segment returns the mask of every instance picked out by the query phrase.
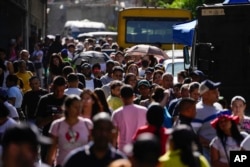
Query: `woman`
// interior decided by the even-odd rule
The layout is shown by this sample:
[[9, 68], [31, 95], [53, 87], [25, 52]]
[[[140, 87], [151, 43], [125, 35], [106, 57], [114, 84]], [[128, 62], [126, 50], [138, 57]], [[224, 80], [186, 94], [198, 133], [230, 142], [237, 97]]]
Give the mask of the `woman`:
[[239, 117], [240, 129], [243, 131], [247, 131], [245, 132], [250, 133], [250, 117], [246, 116], [245, 114], [246, 104], [246, 100], [241, 96], [234, 96], [231, 101], [231, 106], [232, 114], [233, 116], [237, 116]]
[[111, 115], [112, 111], [109, 107], [107, 101], [103, 90], [101, 89], [103, 88], [95, 88], [94, 93], [96, 94], [100, 101], [103, 107], [103, 111], [109, 113], [107, 114]]
[[102, 106], [100, 101], [96, 94], [89, 89], [84, 89], [80, 96], [82, 101], [82, 110], [81, 115], [82, 117], [92, 119], [94, 115], [102, 111], [103, 111], [103, 106]]
[[[53, 143], [47, 155], [47, 162], [49, 165], [53, 165], [61, 166], [63, 162], [63, 161], [69, 152], [74, 149], [84, 145], [88, 143], [90, 134], [90, 129], [92, 129], [92, 122], [88, 119], [83, 118], [79, 116], [81, 109], [81, 100], [79, 96], [75, 95], [70, 95], [65, 99], [63, 107], [65, 112], [64, 111], [65, 116], [52, 122], [49, 132], [51, 134], [53, 141]], [[58, 155], [57, 153], [58, 150]]]
[[211, 122], [211, 124], [216, 130], [217, 136], [211, 141], [210, 145], [210, 149], [211, 163], [213, 167], [229, 167], [229, 155], [230, 151], [240, 151], [240, 145], [243, 140], [247, 135], [247, 133], [245, 132], [240, 132], [237, 127], [237, 125], [239, 122], [239, 117], [237, 116], [232, 116], [224, 114], [221, 114], [215, 119]]
[[153, 74], [153, 83], [158, 85], [161, 86], [162, 86], [162, 77], [164, 72], [161, 70], [155, 70]]
[[135, 74], [137, 79], [139, 79], [139, 73], [138, 66], [134, 63], [133, 63], [129, 65], [126, 70], [126, 75], [129, 73], [134, 73]]
[[62, 75], [62, 69], [66, 66], [71, 64], [63, 62], [62, 58], [59, 54], [55, 53], [54, 52], [51, 56], [49, 64], [49, 85], [50, 83], [53, 79], [55, 76]]
[[136, 74], [132, 73], [127, 73], [124, 79], [124, 83], [127, 84], [131, 85], [133, 89], [135, 94], [138, 95], [139, 93], [137, 87], [138, 78], [137, 78]]
[[143, 133], [148, 132], [153, 134], [159, 139], [161, 147], [161, 155], [163, 155], [166, 151], [166, 145], [168, 137], [167, 130], [164, 126], [163, 128], [164, 114], [164, 108], [159, 105], [161, 104], [157, 103], [152, 103], [149, 107], [146, 116], [148, 124], [139, 128], [133, 138], [134, 142], [138, 136]]
[[170, 135], [168, 145], [169, 143], [169, 147], [167, 153], [163, 155], [163, 156], [159, 158], [160, 164], [161, 167], [170, 167], [174, 166], [179, 167], [209, 167], [209, 163], [208, 162], [204, 156], [195, 151], [195, 147], [194, 140], [195, 136], [190, 134], [193, 134], [191, 128], [186, 125], [182, 124], [175, 127], [174, 127], [172, 132]]
[[30, 71], [25, 70], [27, 69], [26, 66], [26, 62], [23, 60], [19, 60], [18, 63], [18, 71], [15, 75], [20, 79], [19, 84], [19, 85], [22, 89], [22, 92], [25, 93], [29, 90], [31, 89], [29, 82], [29, 80], [33, 75], [34, 74]]
[[[36, 73], [36, 74], [40, 80], [40, 81], [44, 81], [42, 80], [43, 70], [43, 66], [42, 62], [43, 58], [43, 53], [42, 49], [43, 45], [42, 43], [36, 43], [34, 46], [34, 50], [32, 54], [31, 59], [35, 67]], [[41, 86], [43, 87], [43, 82], [41, 82]]]
[[14, 72], [14, 68], [12, 62], [6, 60], [6, 51], [4, 49], [0, 48], [0, 87], [7, 89], [6, 82], [6, 78], [9, 74], [13, 74]]

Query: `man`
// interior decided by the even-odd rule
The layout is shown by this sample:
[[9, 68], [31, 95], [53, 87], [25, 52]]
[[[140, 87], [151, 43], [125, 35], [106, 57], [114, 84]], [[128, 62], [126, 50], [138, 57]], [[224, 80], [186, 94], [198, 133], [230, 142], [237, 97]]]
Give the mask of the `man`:
[[100, 88], [102, 87], [102, 83], [100, 79], [96, 78], [94, 78], [92, 77], [91, 66], [89, 63], [83, 63], [81, 66], [82, 73], [85, 77], [85, 83], [83, 83], [85, 86], [85, 88], [89, 89], [93, 91], [94, 91], [95, 88]]
[[[137, 87], [139, 92], [139, 96], [134, 100], [134, 103], [139, 105], [139, 103], [140, 105], [142, 101], [148, 101], [149, 98], [150, 100], [151, 94], [151, 85], [149, 81], [144, 79], [143, 79], [139, 81]], [[146, 107], [149, 104], [145, 104]]]
[[213, 120], [216, 116], [218, 111], [222, 110], [221, 104], [217, 103], [219, 97], [219, 93], [218, 88], [219, 87], [221, 83], [219, 82], [216, 83], [210, 80], [206, 80], [201, 83], [199, 88], [199, 92], [201, 96], [201, 101], [199, 101], [196, 105], [196, 116], [192, 123], [193, 128], [194, 128], [198, 135], [203, 149], [203, 153], [204, 155], [208, 160], [210, 163], [209, 146], [209, 145], [212, 139], [216, 136], [216, 132], [214, 128], [210, 125], [211, 120]]
[[41, 136], [36, 126], [31, 124], [32, 125], [30, 125], [22, 123], [21, 124], [17, 124], [7, 129], [4, 134], [2, 140], [2, 151], [3, 149], [2, 158], [2, 167], [48, 167], [48, 165], [44, 164], [39, 164], [37, 163], [38, 155], [38, 149], [39, 144], [51, 144], [51, 140], [48, 138]]
[[178, 113], [178, 114], [174, 123], [174, 127], [180, 125], [180, 124], [184, 124], [188, 125], [191, 129], [195, 138], [195, 142], [198, 147], [198, 150], [201, 154], [202, 152], [202, 147], [198, 136], [195, 132], [191, 124], [196, 115], [196, 101], [193, 99], [189, 97], [185, 97], [181, 99], [180, 100], [177, 104], [175, 108], [176, 113]]
[[[123, 80], [123, 76], [124, 70], [121, 66], [114, 66], [112, 70], [112, 78], [113, 80], [117, 80], [121, 81]], [[105, 94], [105, 96], [107, 99], [110, 94], [111, 93], [110, 88], [110, 83], [107, 84], [102, 86], [102, 88]]]
[[113, 161], [118, 159], [122, 159], [127, 158], [112, 146], [111, 143], [114, 131], [114, 127], [111, 121], [111, 119], [108, 113], [102, 112], [97, 114], [93, 117], [93, 124], [92, 137], [93, 141], [88, 144], [84, 146], [74, 150], [70, 153], [69, 154], [65, 160], [63, 167], [79, 167], [87, 165], [87, 166], [100, 167], [106, 167]]
[[146, 116], [147, 108], [133, 103], [134, 94], [133, 89], [130, 85], [125, 85], [121, 87], [121, 96], [123, 103], [123, 107], [121, 107], [116, 110], [112, 113], [112, 121], [114, 124], [117, 130], [119, 136], [117, 139], [118, 149], [123, 152], [123, 147], [127, 144], [131, 142], [134, 135], [137, 129], [142, 126], [146, 124]]
[[103, 85], [110, 83], [113, 79], [112, 78], [112, 70], [115, 64], [113, 60], [108, 60], [106, 63], [106, 74], [101, 77], [100, 80], [102, 81]]
[[[38, 127], [42, 129], [43, 133], [43, 135], [48, 136], [48, 131], [51, 124], [53, 120], [60, 118], [63, 116], [63, 111], [61, 107], [66, 97], [64, 93], [65, 87], [66, 87], [66, 83], [65, 79], [61, 76], [56, 76], [53, 81], [52, 86], [52, 92], [41, 97], [38, 103], [35, 116], [36, 116], [36, 123]], [[44, 163], [45, 161], [46, 155], [48, 147], [41, 147], [41, 158]]]
[[18, 83], [18, 77], [16, 75], [10, 74], [9, 74], [6, 79], [6, 86], [8, 87], [7, 94], [8, 98], [8, 102], [13, 105], [16, 109], [18, 113], [19, 117], [19, 118], [21, 121], [25, 120], [25, 116], [23, 112], [21, 107], [23, 99], [23, 95], [21, 91], [17, 85]]
[[6, 51], [4, 49], [0, 48], [0, 87], [7, 89], [5, 88], [7, 88], [6, 85], [6, 78], [9, 74], [13, 74], [14, 72], [14, 70], [13, 65], [11, 61], [7, 61], [6, 58]]
[[35, 76], [35, 68], [33, 62], [32, 63], [29, 59], [30, 55], [28, 50], [21, 50], [20, 55], [20, 59], [13, 62], [14, 70], [15, 73], [19, 72], [18, 71], [18, 66], [19, 60], [24, 60], [26, 63], [26, 70], [29, 71], [31, 71]]
[[125, 150], [127, 154], [131, 156], [131, 160], [132, 164], [133, 167], [155, 167], [159, 166], [159, 162], [158, 160], [161, 154], [161, 148], [160, 143], [157, 137], [151, 133], [147, 133], [147, 132], [139, 135], [133, 143], [131, 144], [126, 145], [126, 149]]
[[77, 74], [73, 73], [69, 73], [71, 74], [68, 74], [67, 79], [68, 87], [69, 88], [65, 89], [64, 93], [68, 95], [74, 94], [80, 96], [81, 92], [82, 94], [82, 89], [80, 89], [78, 88], [79, 82], [79, 80]]
[[48, 91], [40, 87], [41, 83], [38, 77], [36, 76], [34, 76], [29, 79], [29, 84], [31, 88], [32, 89], [28, 91], [24, 94], [23, 99], [22, 105], [22, 109], [26, 115], [27, 116], [27, 120], [33, 122], [35, 121], [35, 114], [36, 108], [40, 99], [40, 97], [48, 93]]

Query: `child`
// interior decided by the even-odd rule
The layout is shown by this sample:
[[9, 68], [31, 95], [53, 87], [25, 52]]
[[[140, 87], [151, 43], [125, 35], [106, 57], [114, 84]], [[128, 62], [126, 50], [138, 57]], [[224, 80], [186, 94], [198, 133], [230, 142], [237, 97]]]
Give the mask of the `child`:
[[107, 101], [109, 106], [112, 111], [113, 109], [113, 111], [117, 109], [123, 105], [122, 101], [120, 97], [120, 89], [123, 84], [122, 82], [118, 80], [113, 80], [115, 81], [111, 81], [110, 86], [111, 95], [108, 96]]

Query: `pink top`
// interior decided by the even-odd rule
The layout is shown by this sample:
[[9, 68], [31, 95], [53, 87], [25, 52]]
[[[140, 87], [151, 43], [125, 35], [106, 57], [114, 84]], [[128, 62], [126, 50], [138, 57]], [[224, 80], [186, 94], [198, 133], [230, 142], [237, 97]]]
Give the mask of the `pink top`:
[[147, 120], [146, 119], [146, 115], [147, 109], [146, 107], [134, 104], [130, 104], [132, 105], [127, 105], [119, 108], [112, 113], [112, 121], [116, 127], [117, 127], [119, 132], [118, 137], [118, 149], [121, 151], [123, 151], [124, 146], [129, 143], [132, 142], [132, 139], [138, 128], [146, 124]]
[[82, 118], [79, 117], [79, 119], [78, 123], [71, 127], [65, 122], [65, 118], [58, 119], [53, 122], [50, 128], [49, 133], [53, 135], [54, 136], [58, 137], [58, 155], [56, 160], [58, 165], [62, 165], [63, 161], [69, 152], [74, 149], [84, 145], [88, 143], [89, 130], [92, 129], [93, 125], [90, 119]]

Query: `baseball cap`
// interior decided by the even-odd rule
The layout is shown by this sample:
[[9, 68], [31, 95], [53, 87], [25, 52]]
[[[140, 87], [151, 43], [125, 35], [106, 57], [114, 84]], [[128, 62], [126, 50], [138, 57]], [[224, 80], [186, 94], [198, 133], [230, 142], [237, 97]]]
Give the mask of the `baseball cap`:
[[205, 77], [204, 73], [202, 71], [198, 70], [193, 70], [195, 71], [191, 72], [190, 76], [195, 75], [201, 77]]
[[208, 80], [208, 79], [204, 81], [200, 84], [199, 91], [201, 95], [210, 90], [213, 90], [217, 88], [221, 85], [221, 82], [214, 82], [210, 80]]
[[141, 79], [138, 83], [138, 86], [136, 87], [139, 87], [143, 85], [147, 87], [151, 87], [151, 84], [149, 83], [150, 82], [144, 79], [142, 81]]
[[83, 51], [84, 47], [82, 43], [78, 43], [76, 46], [76, 51]]
[[68, 55], [68, 50], [66, 49], [62, 49], [61, 51], [61, 55]]
[[81, 65], [81, 69], [91, 69], [91, 65], [88, 63], [84, 63]]
[[28, 143], [33, 145], [44, 144], [48, 144], [46, 145], [52, 144], [52, 142], [50, 138], [43, 136], [40, 134], [38, 129], [35, 125], [31, 124], [21, 123], [19, 124], [14, 125], [16, 126], [11, 126], [11, 127], [7, 129], [3, 135], [2, 140], [2, 146], [5, 147], [9, 145], [11, 143]]
[[145, 73], [153, 73], [154, 72], [154, 68], [152, 67], [148, 67], [145, 71]]

